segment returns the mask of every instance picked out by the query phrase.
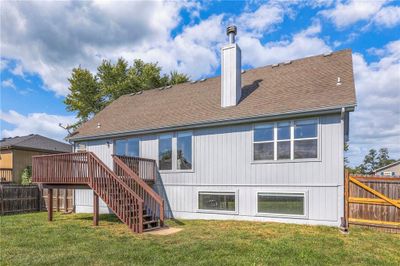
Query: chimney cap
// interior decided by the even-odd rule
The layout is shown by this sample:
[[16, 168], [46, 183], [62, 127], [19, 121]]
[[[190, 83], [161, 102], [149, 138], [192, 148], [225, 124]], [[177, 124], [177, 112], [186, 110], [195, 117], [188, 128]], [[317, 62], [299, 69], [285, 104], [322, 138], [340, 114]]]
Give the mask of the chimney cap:
[[231, 25], [227, 27], [226, 32], [228, 36], [231, 32], [232, 33], [235, 35], [237, 34], [237, 27], [235, 25]]

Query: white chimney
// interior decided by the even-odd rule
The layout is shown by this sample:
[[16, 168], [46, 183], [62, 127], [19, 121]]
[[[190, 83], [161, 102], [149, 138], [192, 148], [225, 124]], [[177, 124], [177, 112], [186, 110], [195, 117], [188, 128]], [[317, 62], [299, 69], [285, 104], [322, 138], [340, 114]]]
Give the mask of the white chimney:
[[235, 42], [235, 36], [237, 32], [236, 26], [229, 26], [227, 29], [227, 34], [229, 37], [229, 44], [225, 45], [221, 50], [221, 106], [224, 107], [235, 106], [239, 101], [241, 97], [241, 51], [239, 47]]

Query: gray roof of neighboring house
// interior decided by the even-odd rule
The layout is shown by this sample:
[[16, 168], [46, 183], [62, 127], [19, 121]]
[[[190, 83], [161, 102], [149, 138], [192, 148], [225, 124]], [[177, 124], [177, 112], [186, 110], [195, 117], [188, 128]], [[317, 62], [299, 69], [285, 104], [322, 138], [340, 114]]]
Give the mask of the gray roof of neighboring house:
[[373, 172], [376, 172], [381, 171], [394, 166], [400, 164], [400, 160], [397, 161], [383, 167], [376, 169], [375, 168]]
[[344, 107], [355, 107], [356, 101], [351, 50], [342, 50], [326, 55], [321, 55], [295, 60], [288, 63], [257, 68], [249, 70], [242, 74], [242, 96], [237, 106], [221, 108], [221, 82], [220, 76], [193, 83], [189, 82], [172, 86], [171, 88], [146, 90], [139, 94], [122, 96], [109, 105], [75, 131], [69, 138], [75, 140], [104, 136], [123, 134], [140, 134], [144, 132], [159, 131], [175, 128], [221, 123], [288, 114], [296, 114], [314, 111], [337, 109]]
[[36, 134], [31, 134], [26, 136], [20, 136], [9, 138], [4, 138], [0, 140], [0, 146], [1, 150], [8, 149], [19, 149], [36, 150], [54, 152], [71, 152], [73, 147], [69, 144], [58, 141]]

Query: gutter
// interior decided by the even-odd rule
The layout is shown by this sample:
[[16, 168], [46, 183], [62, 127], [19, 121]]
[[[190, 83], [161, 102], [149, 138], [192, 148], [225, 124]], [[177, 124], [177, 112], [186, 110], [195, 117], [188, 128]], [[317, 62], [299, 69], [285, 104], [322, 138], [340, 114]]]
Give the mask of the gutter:
[[356, 105], [354, 103], [353, 105], [341, 106], [319, 109], [310, 110], [306, 111], [293, 111], [285, 113], [273, 114], [254, 116], [236, 119], [229, 119], [209, 121], [202, 122], [183, 125], [179, 125], [167, 127], [136, 130], [124, 131], [108, 133], [78, 137], [72, 137], [67, 139], [72, 142], [88, 140], [95, 140], [119, 137], [130, 135], [141, 135], [155, 133], [163, 133], [172, 131], [183, 130], [195, 129], [199, 128], [212, 127], [234, 125], [255, 122], [264, 122], [268, 121], [281, 119], [286, 118], [292, 118], [308, 116], [329, 114], [338, 113], [342, 114], [343, 111], [348, 112], [354, 111]]

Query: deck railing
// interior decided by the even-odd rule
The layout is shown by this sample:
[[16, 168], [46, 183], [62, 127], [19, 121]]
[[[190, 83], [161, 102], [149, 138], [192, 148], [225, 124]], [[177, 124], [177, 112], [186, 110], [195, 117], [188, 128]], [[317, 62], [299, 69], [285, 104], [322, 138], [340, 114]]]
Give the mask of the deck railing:
[[12, 182], [13, 180], [13, 169], [11, 168], [0, 168], [0, 182], [4, 181], [8, 182]]
[[[164, 222], [164, 202], [161, 196], [156, 193], [144, 180], [154, 180], [155, 176], [150, 179], [150, 173], [156, 172], [156, 165], [154, 161], [149, 159], [135, 158], [130, 159], [130, 157], [113, 155], [114, 167], [114, 171], [140, 198], [144, 200], [144, 207], [147, 213], [152, 216], [152, 220], [160, 219], [161, 226]], [[147, 178], [143, 178], [136, 173], [141, 173], [145, 174]], [[139, 166], [136, 168], [137, 172], [135, 172], [131, 167], [134, 166]], [[145, 170], [141, 171], [140, 169], [143, 165]]]
[[49, 183], [72, 184], [86, 184], [89, 182], [88, 163], [88, 159], [90, 155], [88, 152], [79, 152], [75, 153], [68, 153], [48, 155], [32, 156], [32, 182], [41, 183]]
[[143, 231], [143, 209], [144, 201], [124, 182], [93, 153], [89, 152], [80, 152], [76, 153], [71, 153], [51, 155], [34, 156], [32, 168], [32, 181], [36, 183], [59, 184], [85, 184], [92, 188], [95, 193], [107, 204], [120, 220], [124, 222], [133, 231], [139, 233]]
[[138, 176], [145, 181], [150, 181], [155, 182], [156, 178], [156, 170], [157, 168], [156, 161], [151, 159], [136, 157], [125, 156], [117, 155], [113, 155], [113, 157], [117, 157], [118, 158], [125, 164]]

